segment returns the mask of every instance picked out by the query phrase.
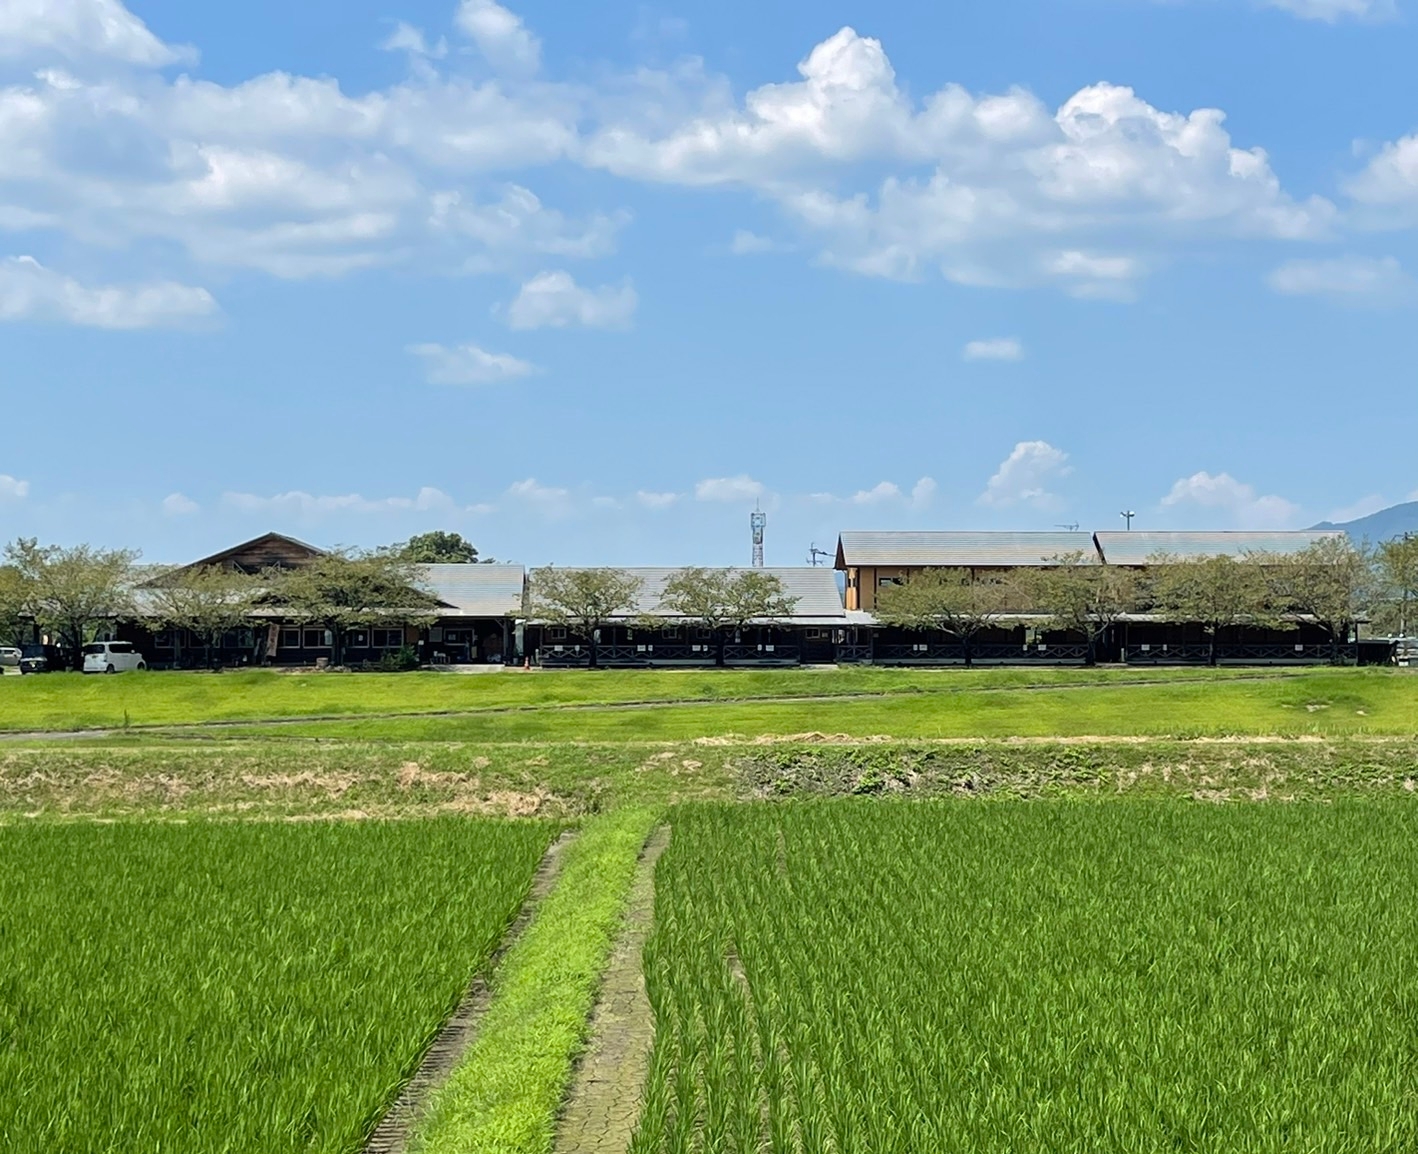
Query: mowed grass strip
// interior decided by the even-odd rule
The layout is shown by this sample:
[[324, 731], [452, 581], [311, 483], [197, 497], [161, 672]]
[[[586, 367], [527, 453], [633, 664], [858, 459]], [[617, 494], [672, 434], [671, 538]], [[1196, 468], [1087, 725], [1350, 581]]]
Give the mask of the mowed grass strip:
[[[960, 689], [1153, 681], [1211, 681], [1258, 675], [1255, 670], [1157, 669], [942, 669], [829, 668], [758, 670], [638, 670], [502, 672], [464, 676], [447, 673], [359, 674], [240, 670], [220, 673], [169, 672], [108, 677], [64, 673], [0, 678], [0, 732], [58, 731], [231, 721], [523, 708], [644, 701], [720, 701], [774, 697], [881, 695]], [[1285, 676], [1286, 671], [1260, 671], [1261, 675]]]
[[58, 1151], [350, 1152], [358, 1149], [519, 908], [554, 828], [543, 824], [445, 819], [419, 822], [328, 824], [135, 824], [0, 828], [0, 1133], [6, 1154], [53, 1154]]
[[775, 702], [729, 701], [693, 706], [669, 702], [653, 706], [489, 714], [477, 717], [377, 719], [303, 723], [280, 727], [280, 735], [382, 741], [508, 742], [513, 741], [680, 741], [699, 737], [785, 735], [813, 732], [904, 738], [965, 738], [1123, 736], [1189, 737], [1242, 735], [1320, 736], [1418, 734], [1418, 676], [1398, 670], [1322, 669], [1283, 676], [1145, 683], [1059, 683], [1031, 689], [983, 679], [956, 683], [950, 673], [939, 673], [931, 687], [874, 698]]
[[1394, 1152], [1418, 1149], [1418, 902], [1418, 805], [1392, 802], [1310, 806], [1191, 806], [1174, 803], [993, 804], [830, 801], [773, 806], [695, 807], [675, 811], [675, 837], [656, 874], [656, 924], [645, 957], [658, 1034], [635, 1153], [741, 1150], [995, 1154], [1000, 1151], [1191, 1151], [1203, 1154]]
[[552, 1148], [557, 1113], [570, 1081], [574, 1061], [584, 1042], [595, 994], [627, 901], [639, 854], [658, 816], [656, 809], [626, 808], [591, 819], [567, 850], [555, 888], [538, 909], [530, 926], [510, 949], [494, 981], [493, 1000], [466, 1057], [434, 1099], [412, 1146], [418, 1154], [548, 1154]]

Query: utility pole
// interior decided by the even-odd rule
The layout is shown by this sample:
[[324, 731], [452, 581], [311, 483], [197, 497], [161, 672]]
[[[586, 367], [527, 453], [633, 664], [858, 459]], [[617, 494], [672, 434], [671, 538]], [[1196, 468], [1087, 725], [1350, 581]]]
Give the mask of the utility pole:
[[1119, 515], [1125, 520], [1127, 530], [1131, 530], [1131, 521], [1137, 514], [1133, 511], [1122, 511]]

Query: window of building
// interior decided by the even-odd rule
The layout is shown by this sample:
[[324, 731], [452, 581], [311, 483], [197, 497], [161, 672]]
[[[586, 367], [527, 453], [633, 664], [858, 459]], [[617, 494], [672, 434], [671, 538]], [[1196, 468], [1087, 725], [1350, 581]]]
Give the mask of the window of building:
[[405, 642], [405, 634], [402, 628], [393, 629], [385, 628], [373, 630], [373, 642], [374, 648], [401, 648]]
[[346, 648], [367, 648], [369, 645], [369, 635], [367, 631], [363, 630], [356, 630], [346, 633]]
[[900, 577], [878, 577], [878, 588], [884, 587], [901, 585], [903, 583]]
[[163, 630], [154, 634], [154, 647], [160, 649], [169, 649], [173, 647], [174, 641], [174, 636], [171, 630]]
[[564, 641], [567, 637], [567, 629], [563, 626], [550, 626], [547, 631], [547, 636], [550, 641]]
[[280, 638], [280, 647], [288, 649], [297, 649], [301, 647], [301, 630], [293, 628], [281, 629]]
[[670, 640], [677, 639], [679, 635], [679, 630], [676, 626], [661, 626], [660, 632], [660, 636], [664, 639]]
[[805, 639], [818, 641], [828, 639], [829, 637], [829, 631], [821, 628], [816, 628], [810, 627], [805, 630]]
[[333, 637], [330, 631], [322, 629], [308, 629], [303, 630], [303, 647], [307, 649], [332, 648], [333, 644]]
[[443, 636], [445, 641], [450, 644], [465, 644], [470, 643], [473, 639], [473, 631], [469, 629], [449, 629], [444, 631]]

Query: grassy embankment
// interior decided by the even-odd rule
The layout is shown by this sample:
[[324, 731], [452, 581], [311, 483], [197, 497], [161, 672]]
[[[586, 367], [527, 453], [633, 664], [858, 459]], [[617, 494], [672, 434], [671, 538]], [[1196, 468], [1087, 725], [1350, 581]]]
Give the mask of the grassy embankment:
[[1200, 682], [1294, 675], [1305, 671], [1237, 669], [1156, 669], [1119, 667], [1102, 669], [957, 669], [923, 670], [863, 668], [755, 670], [663, 670], [532, 672], [515, 671], [466, 676], [429, 672], [402, 674], [287, 673], [262, 670], [221, 673], [162, 673], [100, 677], [65, 674], [0, 678], [0, 732], [57, 731], [305, 718], [543, 709], [563, 706], [647, 702], [716, 702], [788, 697], [913, 694], [1032, 686], [1103, 685], [1137, 682]]
[[0, 1129], [6, 1154], [101, 1150], [261, 1151], [265, 1154], [344, 1154], [358, 1148], [511, 922], [555, 828], [547, 823], [443, 821], [413, 823], [47, 825], [0, 829]]
[[[1405, 671], [1320, 669], [1277, 676], [1178, 678], [1156, 681], [1085, 680], [1077, 676], [1021, 685], [1014, 671], [979, 671], [958, 679], [949, 672], [915, 676], [879, 696], [787, 701], [722, 700], [691, 704], [683, 696], [649, 707], [603, 706], [568, 709], [561, 703], [479, 715], [415, 718], [357, 718], [293, 723], [268, 732], [284, 736], [372, 741], [547, 742], [685, 741], [701, 737], [787, 735], [815, 732], [863, 737], [926, 738], [972, 738], [1122, 736], [1177, 737], [1246, 735], [1287, 736], [1405, 735], [1418, 733], [1418, 679]], [[257, 729], [237, 727], [230, 735], [261, 735]], [[833, 674], [824, 674], [821, 685], [831, 686]]]

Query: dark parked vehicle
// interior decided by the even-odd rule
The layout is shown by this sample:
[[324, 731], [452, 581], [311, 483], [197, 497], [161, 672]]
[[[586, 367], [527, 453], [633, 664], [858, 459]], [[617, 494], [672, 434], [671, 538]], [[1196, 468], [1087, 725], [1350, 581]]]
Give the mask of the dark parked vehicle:
[[21, 674], [29, 674], [64, 670], [67, 666], [66, 656], [61, 648], [53, 645], [31, 644], [22, 647], [22, 655], [20, 663]]

